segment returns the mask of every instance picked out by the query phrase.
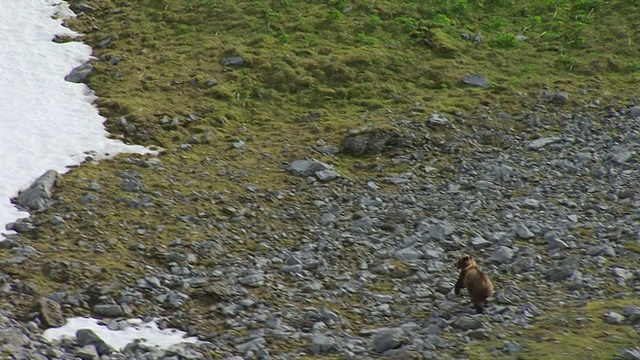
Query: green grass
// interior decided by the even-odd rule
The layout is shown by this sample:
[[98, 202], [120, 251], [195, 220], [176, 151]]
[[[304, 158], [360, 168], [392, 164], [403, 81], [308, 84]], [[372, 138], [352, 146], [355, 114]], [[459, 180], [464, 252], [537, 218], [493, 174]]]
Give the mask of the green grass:
[[[632, 326], [627, 324], [621, 325], [606, 324], [603, 319], [603, 315], [611, 310], [622, 314], [625, 306], [633, 305], [638, 307], [637, 299], [629, 298], [618, 300], [602, 300], [591, 302], [582, 308], [562, 308], [544, 315], [535, 321], [533, 328], [526, 330], [516, 329], [522, 332], [522, 336], [509, 336], [508, 340], [520, 343], [525, 350], [516, 356], [503, 358], [532, 359], [556, 359], [560, 360], [583, 359], [613, 359], [623, 349], [635, 346], [640, 342], [640, 333]], [[492, 359], [491, 350], [497, 348], [502, 348], [503, 341], [494, 340], [489, 342], [475, 342], [467, 352], [472, 359]]]

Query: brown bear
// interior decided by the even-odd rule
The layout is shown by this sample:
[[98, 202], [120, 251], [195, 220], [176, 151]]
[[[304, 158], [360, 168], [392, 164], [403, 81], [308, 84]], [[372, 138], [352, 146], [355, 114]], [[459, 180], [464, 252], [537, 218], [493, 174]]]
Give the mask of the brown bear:
[[470, 255], [465, 255], [458, 261], [456, 266], [461, 270], [459, 277], [454, 288], [456, 295], [460, 295], [460, 291], [462, 288], [466, 288], [478, 314], [482, 314], [484, 310], [483, 304], [487, 299], [493, 295], [493, 285], [488, 276], [479, 270], [475, 261]]

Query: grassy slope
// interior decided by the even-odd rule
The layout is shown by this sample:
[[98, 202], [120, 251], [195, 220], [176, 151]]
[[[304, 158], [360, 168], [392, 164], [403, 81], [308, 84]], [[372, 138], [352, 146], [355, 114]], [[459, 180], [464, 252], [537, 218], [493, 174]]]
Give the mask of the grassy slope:
[[[133, 242], [150, 247], [165, 245], [177, 237], [190, 241], [216, 235], [215, 231], [179, 222], [179, 216], [202, 213], [218, 216], [222, 207], [175, 200], [195, 192], [222, 192], [233, 201], [241, 201], [236, 193], [249, 184], [272, 189], [285, 189], [291, 186], [290, 178], [278, 170], [281, 163], [306, 155], [324, 158], [306, 149], [320, 140], [338, 143], [347, 131], [367, 125], [390, 126], [390, 113], [401, 119], [419, 102], [425, 104], [427, 117], [433, 111], [465, 114], [468, 124], [499, 130], [518, 126], [517, 119], [527, 98], [517, 94], [551, 89], [570, 93], [568, 108], [598, 99], [604, 104], [629, 103], [639, 96], [635, 87], [640, 79], [640, 20], [637, 1], [555, 0], [514, 1], [319, 1], [143, 0], [132, 2], [105, 0], [92, 4], [98, 11], [68, 22], [85, 35], [98, 57], [116, 56], [122, 60], [116, 65], [98, 62], [90, 84], [100, 98], [98, 103], [110, 131], [133, 141], [169, 149], [161, 158], [165, 171], [156, 172], [123, 160], [125, 155], [98, 165], [86, 164], [68, 174], [58, 190], [62, 202], [55, 211], [79, 214], [67, 219], [67, 232], [43, 224], [42, 236], [52, 241], [33, 244], [45, 256], [52, 246], [83, 265], [73, 270], [70, 283], [108, 282], [111, 275], [123, 281], [134, 281], [144, 270], [137, 253], [128, 246]], [[523, 334], [544, 339], [555, 337], [559, 342], [528, 343], [523, 358], [537, 359], [558, 355], [557, 350], [578, 354], [585, 351], [587, 344], [603, 344], [601, 319], [602, 310], [621, 305], [614, 301], [592, 304], [583, 310], [594, 320], [586, 324], [573, 321], [575, 309], [561, 310]], [[160, 191], [173, 200], [155, 199], [161, 207], [133, 210], [117, 200], [128, 195], [119, 188], [121, 171], [138, 171], [149, 189]], [[101, 205], [85, 208], [77, 204], [89, 181], [101, 182]], [[485, 120], [479, 125], [472, 116], [482, 104], [513, 115], [513, 120]], [[25, 268], [10, 271], [36, 283], [44, 294], [60, 286]], [[332, 161], [341, 173], [360, 180], [353, 158], [340, 156], [323, 160]], [[486, 75], [494, 85], [488, 90], [463, 86], [460, 77], [476, 73]], [[185, 151], [177, 149], [194, 135], [201, 137], [208, 131], [214, 132], [210, 142]], [[76, 241], [104, 244], [111, 257], [75, 248]], [[123, 116], [148, 137], [123, 133], [115, 120]], [[481, 359], [499, 342], [474, 343], [468, 351]], [[226, 67], [219, 63], [224, 57], [239, 55], [247, 61], [244, 67]], [[630, 327], [611, 329], [610, 333], [628, 336], [631, 342], [640, 340]], [[478, 44], [461, 38], [460, 32], [483, 33], [484, 41]], [[609, 342], [601, 347], [607, 357], [628, 343]], [[173, 126], [159, 123], [164, 116], [180, 118], [181, 125]], [[319, 119], [308, 121], [295, 120], [314, 111], [323, 114]], [[246, 150], [230, 149], [231, 142], [241, 139], [247, 142]], [[244, 246], [255, 248], [255, 243], [239, 241], [237, 252]], [[110, 45], [98, 48], [98, 43], [111, 35]], [[188, 124], [183, 117], [196, 113], [196, 121]], [[165, 232], [149, 234], [159, 225], [165, 226]], [[245, 169], [249, 176], [227, 175]], [[211, 88], [205, 83], [212, 78], [220, 82]], [[225, 176], [215, 176], [221, 168], [228, 170]], [[287, 227], [274, 220], [272, 228]], [[516, 35], [525, 35], [526, 41], [517, 41]], [[554, 319], [569, 319], [561, 324]]]

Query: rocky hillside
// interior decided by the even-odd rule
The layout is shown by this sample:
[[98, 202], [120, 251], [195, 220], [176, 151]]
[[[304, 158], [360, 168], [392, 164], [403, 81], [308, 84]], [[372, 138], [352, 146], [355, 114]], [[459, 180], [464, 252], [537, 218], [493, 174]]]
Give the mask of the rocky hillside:
[[[2, 354], [19, 358], [102, 359], [488, 359], [498, 357], [524, 359], [640, 359], [640, 212], [640, 101], [635, 84], [639, 77], [637, 40], [635, 1], [449, 1], [433, 5], [409, 2], [217, 1], [103, 1], [71, 3], [79, 17], [68, 21], [95, 50], [94, 70], [84, 80], [95, 90], [109, 131], [126, 141], [162, 148], [160, 156], [121, 155], [113, 159], [86, 163], [55, 179], [52, 196], [29, 217], [10, 226], [18, 232], [1, 243]], [[99, 317], [116, 327], [124, 317], [160, 318], [161, 325], [181, 328], [204, 342], [163, 351], [133, 344], [123, 354], [104, 347], [100, 340], [90, 336], [48, 345], [38, 334], [76, 314]], [[472, 254], [496, 290], [483, 315], [474, 313], [467, 291], [458, 296], [451, 291], [458, 275], [455, 263], [463, 254]]]

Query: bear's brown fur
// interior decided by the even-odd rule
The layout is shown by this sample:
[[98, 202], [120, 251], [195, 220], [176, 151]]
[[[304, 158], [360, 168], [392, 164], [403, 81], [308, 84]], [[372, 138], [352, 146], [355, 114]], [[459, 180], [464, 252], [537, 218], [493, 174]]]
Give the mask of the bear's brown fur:
[[459, 296], [461, 288], [466, 288], [469, 293], [471, 300], [475, 307], [477, 313], [481, 314], [484, 310], [483, 304], [487, 299], [493, 295], [493, 285], [488, 276], [479, 270], [475, 261], [472, 256], [466, 255], [459, 259], [456, 265], [461, 271], [458, 279], [455, 285], [455, 294]]

